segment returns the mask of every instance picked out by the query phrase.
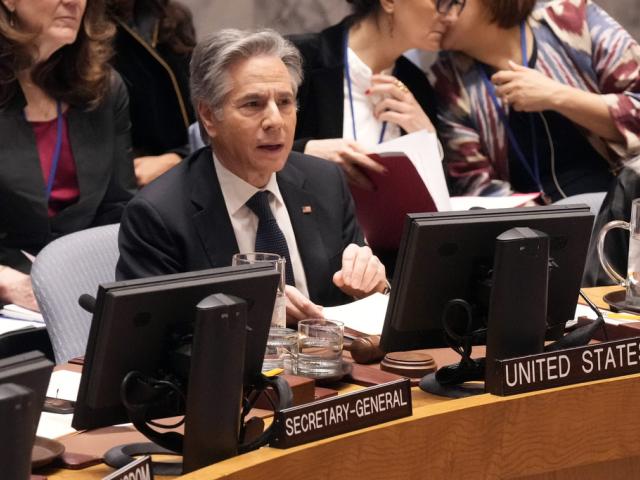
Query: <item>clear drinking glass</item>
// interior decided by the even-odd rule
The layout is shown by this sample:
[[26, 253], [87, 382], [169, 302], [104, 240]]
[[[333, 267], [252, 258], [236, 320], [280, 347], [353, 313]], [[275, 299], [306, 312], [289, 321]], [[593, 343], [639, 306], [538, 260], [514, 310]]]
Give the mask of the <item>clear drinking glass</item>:
[[251, 252], [249, 253], [239, 253], [232, 256], [232, 265], [266, 264], [270, 264], [279, 272], [281, 276], [276, 295], [274, 309], [272, 315], [271, 327], [286, 328], [286, 303], [285, 288], [286, 284], [285, 273], [285, 265], [286, 259], [277, 254], [257, 252]]
[[267, 371], [278, 368], [283, 369], [285, 373], [295, 375], [297, 371], [298, 343], [298, 332], [289, 328], [285, 328], [271, 327], [269, 334], [262, 370]]
[[298, 374], [315, 378], [330, 377], [338, 375], [342, 372], [342, 357], [344, 330], [343, 322], [321, 319], [307, 319], [298, 322]]
[[[633, 200], [630, 221], [628, 222], [618, 220], [607, 223], [601, 230], [598, 235], [598, 242], [597, 247], [599, 260], [603, 268], [610, 278], [622, 286], [626, 288], [625, 302], [630, 306], [640, 306], [640, 198]], [[630, 231], [628, 259], [628, 264], [626, 278], [623, 278], [610, 264], [604, 252], [604, 244], [606, 235], [610, 230], [615, 228], [621, 228]]]

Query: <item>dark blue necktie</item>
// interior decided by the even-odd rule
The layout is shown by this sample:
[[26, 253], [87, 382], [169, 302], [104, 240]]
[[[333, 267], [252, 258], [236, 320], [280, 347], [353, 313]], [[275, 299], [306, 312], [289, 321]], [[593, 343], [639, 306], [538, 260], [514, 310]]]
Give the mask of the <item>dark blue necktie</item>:
[[256, 237], [255, 252], [273, 253], [277, 254], [286, 259], [285, 271], [286, 279], [286, 283], [290, 285], [295, 285], [292, 265], [286, 240], [284, 235], [278, 225], [269, 205], [269, 191], [259, 191], [246, 202], [246, 205], [255, 213], [259, 220]]

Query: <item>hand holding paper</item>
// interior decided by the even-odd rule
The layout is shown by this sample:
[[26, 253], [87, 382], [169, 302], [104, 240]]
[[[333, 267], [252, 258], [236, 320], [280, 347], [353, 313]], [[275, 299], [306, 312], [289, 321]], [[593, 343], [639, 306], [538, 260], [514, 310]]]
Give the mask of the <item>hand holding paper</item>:
[[367, 176], [365, 172], [369, 171], [381, 174], [385, 172], [385, 168], [367, 155], [367, 150], [356, 141], [342, 138], [333, 138], [335, 139], [310, 140], [306, 145], [304, 153], [326, 159], [340, 165], [344, 172], [350, 184], [365, 190], [372, 190], [373, 186]]

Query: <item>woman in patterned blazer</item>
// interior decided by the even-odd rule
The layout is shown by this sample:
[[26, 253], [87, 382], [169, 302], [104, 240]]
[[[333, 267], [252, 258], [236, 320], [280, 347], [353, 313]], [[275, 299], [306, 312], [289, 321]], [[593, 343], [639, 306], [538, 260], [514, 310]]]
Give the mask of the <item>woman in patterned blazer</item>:
[[446, 32], [442, 45], [447, 52], [442, 53], [430, 72], [439, 102], [440, 137], [445, 145], [445, 157], [453, 191], [464, 194], [501, 194], [512, 190], [525, 192], [540, 191], [545, 202], [580, 193], [607, 190], [614, 175], [628, 159], [640, 154], [640, 46], [621, 26], [590, 0], [555, 0], [535, 6], [535, 0], [469, 0], [457, 23]]

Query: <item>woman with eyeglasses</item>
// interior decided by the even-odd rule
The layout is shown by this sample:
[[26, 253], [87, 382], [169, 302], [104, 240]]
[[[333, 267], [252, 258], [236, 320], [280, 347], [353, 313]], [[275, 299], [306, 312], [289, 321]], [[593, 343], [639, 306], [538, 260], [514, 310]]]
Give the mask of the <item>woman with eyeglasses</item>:
[[635, 40], [599, 7], [589, 0], [555, 0], [537, 5], [535, 0], [468, 0], [465, 10], [456, 24], [443, 36], [442, 47], [446, 50], [432, 68], [432, 82], [439, 98], [440, 137], [444, 144], [448, 172], [458, 194], [499, 194], [511, 191], [540, 192], [542, 201], [548, 203], [570, 195], [608, 190], [614, 175], [628, 159], [640, 153], [640, 48]]
[[347, 0], [352, 6], [353, 14], [337, 24], [319, 33], [293, 36], [292, 40], [304, 57], [304, 80], [298, 92], [299, 109], [294, 149], [338, 163], [343, 169], [350, 183], [363, 188], [372, 188], [362, 170], [369, 169], [380, 171], [381, 167], [365, 154], [376, 144], [421, 129], [434, 130], [435, 98], [423, 72], [402, 55], [407, 50], [416, 48], [433, 51], [438, 50], [443, 34], [464, 7], [464, 0]]

